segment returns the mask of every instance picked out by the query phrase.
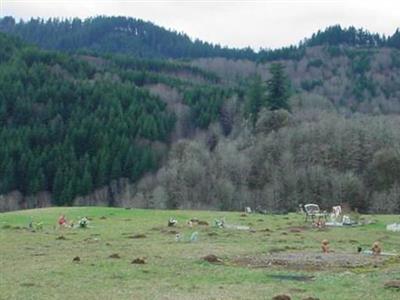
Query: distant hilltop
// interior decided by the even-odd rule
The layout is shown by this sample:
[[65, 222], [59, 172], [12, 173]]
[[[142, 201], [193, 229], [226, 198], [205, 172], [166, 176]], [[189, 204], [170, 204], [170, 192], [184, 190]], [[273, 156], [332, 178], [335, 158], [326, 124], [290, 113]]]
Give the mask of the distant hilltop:
[[77, 18], [71, 19], [32, 19], [26, 22], [22, 21], [17, 22], [13, 17], [5, 17], [0, 20], [0, 31], [14, 34], [26, 41], [47, 49], [67, 51], [89, 51], [99, 53], [114, 53], [129, 54], [144, 58], [192, 58], [200, 58], [221, 57], [231, 59], [246, 59], [254, 61], [266, 61], [282, 59], [300, 59], [304, 54], [304, 47], [324, 45], [335, 46], [344, 45], [358, 47], [389, 47], [400, 48], [400, 33], [397, 29], [393, 35], [386, 37], [382, 35], [353, 27], [343, 28], [339, 25], [330, 26], [313, 34], [310, 38], [306, 38], [298, 44], [270, 51], [267, 44], [263, 50], [256, 52], [250, 48], [239, 49], [224, 47], [196, 39], [192, 39], [184, 33], [168, 30], [155, 24], [138, 19], [127, 17], [110, 17], [100, 16], [82, 20]]

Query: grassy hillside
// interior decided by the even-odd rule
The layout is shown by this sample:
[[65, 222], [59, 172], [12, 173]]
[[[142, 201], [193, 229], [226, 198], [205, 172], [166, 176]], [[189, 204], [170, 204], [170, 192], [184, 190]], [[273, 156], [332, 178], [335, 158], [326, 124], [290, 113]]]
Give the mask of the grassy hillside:
[[[133, 299], [269, 299], [278, 294], [289, 294], [296, 300], [312, 296], [324, 300], [343, 299], [398, 299], [398, 291], [383, 287], [386, 281], [399, 279], [399, 260], [392, 258], [385, 262], [367, 256], [354, 254], [358, 246], [368, 249], [374, 241], [380, 241], [384, 251], [399, 253], [400, 234], [385, 231], [385, 225], [398, 220], [398, 216], [365, 216], [361, 218], [365, 222], [373, 220], [372, 224], [351, 228], [337, 228], [318, 230], [305, 223], [303, 216], [294, 214], [284, 215], [243, 215], [231, 212], [132, 210], [112, 208], [70, 208], [64, 207], [21, 211], [0, 214], [0, 266], [1, 270], [0, 293], [2, 299]], [[311, 265], [300, 266], [259, 265], [257, 261], [270, 255], [283, 255], [288, 254], [298, 256], [300, 262], [303, 255], [314, 255]], [[57, 228], [56, 223], [61, 212], [76, 223], [84, 215], [90, 219], [89, 227], [85, 229]], [[325, 267], [318, 256], [328, 260], [348, 257], [344, 264]], [[333, 253], [323, 255], [319, 252], [322, 239], [328, 239]], [[187, 220], [195, 217], [211, 225], [195, 225], [191, 228], [186, 225]], [[212, 253], [223, 261], [217, 264], [206, 262], [201, 258]], [[213, 220], [223, 218], [231, 228], [213, 228]], [[43, 229], [28, 230], [27, 226], [30, 221], [43, 223]], [[169, 217], [177, 217], [178, 227], [166, 227]], [[146, 264], [132, 264], [132, 259], [145, 257]], [[198, 231], [198, 241], [188, 242], [191, 234]], [[175, 232], [183, 233], [183, 241], [175, 242]], [[235, 229], [239, 226], [249, 226], [250, 230]], [[354, 266], [362, 257], [362, 265]], [[118, 254], [119, 258], [109, 258], [113, 254]], [[72, 262], [77, 255], [80, 262]], [[141, 238], [134, 238], [135, 235], [145, 235]]]

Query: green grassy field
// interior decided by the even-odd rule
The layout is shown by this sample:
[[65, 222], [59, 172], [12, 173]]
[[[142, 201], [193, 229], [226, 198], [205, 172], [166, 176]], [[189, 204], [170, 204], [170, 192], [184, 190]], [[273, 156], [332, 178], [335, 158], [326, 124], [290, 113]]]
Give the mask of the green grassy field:
[[[351, 268], [294, 269], [280, 266], [254, 267], [234, 263], [242, 257], [262, 257], [271, 252], [311, 253], [320, 251], [321, 240], [328, 239], [336, 255], [343, 253], [355, 253], [358, 246], [369, 248], [374, 241], [381, 241], [384, 251], [400, 253], [400, 234], [386, 231], [386, 224], [400, 221], [399, 216], [363, 216], [368, 220], [377, 221], [373, 224], [350, 228], [331, 228], [323, 231], [305, 225], [303, 217], [297, 214], [281, 215], [266, 215], [252, 214], [244, 217], [237, 212], [169, 211], [104, 208], [53, 208], [21, 211], [0, 214], [0, 299], [269, 299], [278, 294], [288, 294], [293, 299], [318, 298], [322, 300], [335, 299], [400, 299], [400, 290], [385, 288], [384, 283], [389, 280], [400, 279], [400, 264], [398, 259], [391, 259], [382, 265]], [[91, 219], [88, 229], [61, 229], [56, 226], [58, 216], [62, 213], [76, 221], [85, 215]], [[250, 226], [251, 230], [224, 229], [212, 227], [214, 219], [224, 217], [228, 224]], [[312, 276], [312, 280], [304, 281], [275, 279], [273, 275]], [[208, 222], [210, 226], [197, 226], [190, 228], [185, 222], [194, 217]], [[201, 259], [208, 254], [215, 254], [224, 261], [220, 264], [212, 264]], [[32, 231], [27, 229], [30, 218], [37, 222], [44, 222], [43, 230]], [[167, 227], [168, 217], [176, 217], [179, 222], [176, 228]], [[132, 259], [144, 256], [146, 264], [131, 264]], [[183, 234], [183, 241], [177, 243], [172, 229]], [[194, 231], [198, 231], [198, 240], [192, 243], [187, 240]], [[75, 256], [80, 256], [80, 262], [72, 262]], [[144, 238], [131, 238], [138, 234], [144, 234]], [[118, 254], [121, 258], [108, 258], [112, 254]], [[291, 230], [298, 226], [302, 230]]]

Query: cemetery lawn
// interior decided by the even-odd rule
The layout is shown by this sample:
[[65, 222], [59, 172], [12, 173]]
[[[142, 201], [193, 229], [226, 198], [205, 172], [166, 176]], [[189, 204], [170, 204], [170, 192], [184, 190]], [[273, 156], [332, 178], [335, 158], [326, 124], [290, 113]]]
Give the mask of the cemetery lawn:
[[[353, 259], [339, 266], [320, 264], [326, 255], [333, 258], [349, 255], [366, 257], [357, 253], [357, 247], [369, 249], [374, 241], [379, 241], [384, 251], [400, 254], [400, 233], [386, 231], [386, 225], [395, 222], [400, 223], [399, 215], [368, 215], [362, 216], [367, 225], [355, 227], [339, 227], [320, 230], [305, 223], [303, 216], [298, 214], [280, 215], [244, 214], [237, 212], [199, 211], [175, 211], [90, 207], [61, 207], [19, 211], [0, 214], [0, 299], [214, 299], [270, 299], [279, 294], [287, 294], [293, 299], [319, 298], [325, 300], [344, 299], [400, 299], [400, 288], [388, 288], [384, 286], [387, 281], [400, 280], [400, 260], [396, 255], [383, 261], [368, 256], [366, 265], [353, 265]], [[60, 214], [65, 214], [67, 220], [74, 220], [76, 225], [81, 217], [89, 217], [89, 228], [58, 228], [57, 221]], [[299, 264], [268, 264], [268, 254], [299, 256]], [[320, 246], [323, 239], [328, 239], [332, 253], [322, 255]], [[193, 217], [210, 224], [190, 227], [185, 223]], [[229, 228], [214, 228], [214, 220], [224, 218]], [[213, 264], [202, 258], [211, 254], [216, 255], [221, 261]], [[301, 257], [310, 254], [317, 259], [310, 264], [303, 264]], [[166, 227], [170, 216], [178, 220], [177, 227]], [[199, 232], [197, 241], [189, 242], [193, 232]], [[132, 264], [133, 259], [144, 259], [145, 264]], [[176, 242], [176, 233], [180, 233], [183, 240]], [[34, 230], [27, 228], [32, 218]], [[43, 223], [43, 229], [37, 228], [37, 223]]]

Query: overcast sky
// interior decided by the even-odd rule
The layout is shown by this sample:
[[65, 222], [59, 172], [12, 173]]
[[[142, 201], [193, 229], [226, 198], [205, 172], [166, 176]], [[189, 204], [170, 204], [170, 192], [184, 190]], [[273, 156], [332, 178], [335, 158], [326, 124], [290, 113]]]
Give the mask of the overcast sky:
[[344, 26], [352, 25], [388, 35], [393, 33], [400, 24], [400, 1], [381, 0], [377, 1], [367, 0], [280, 0], [243, 0], [239, 1], [221, 0], [185, 0], [176, 1], [160, 0], [156, 1], [152, 0], [143, 1], [135, 0], [0, 0], [2, 17], [8, 15], [18, 18], [28, 19], [32, 17], [78, 17], [83, 18], [99, 15], [108, 15], [129, 16], [146, 20], [165, 27], [187, 33], [190, 37], [233, 47], [244, 47], [249, 46], [257, 50], [261, 48], [273, 48], [296, 44], [305, 37], [309, 37], [312, 33], [329, 25], [340, 24]]

